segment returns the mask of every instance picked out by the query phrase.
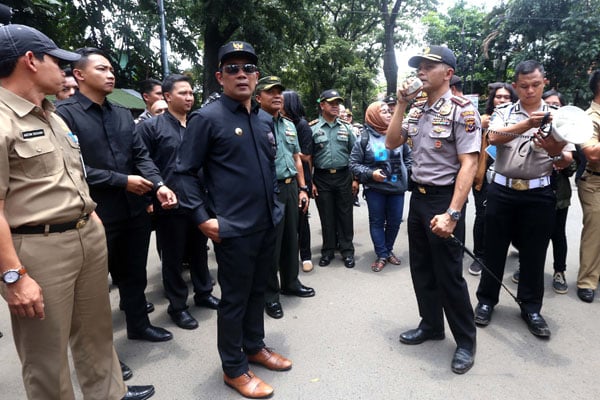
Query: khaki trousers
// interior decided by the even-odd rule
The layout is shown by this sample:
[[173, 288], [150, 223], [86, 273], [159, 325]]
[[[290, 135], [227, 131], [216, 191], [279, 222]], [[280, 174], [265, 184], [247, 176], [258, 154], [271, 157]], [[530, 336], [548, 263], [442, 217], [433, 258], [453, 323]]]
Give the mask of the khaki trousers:
[[581, 202], [583, 214], [583, 227], [581, 235], [580, 252], [580, 264], [577, 281], [577, 287], [585, 289], [597, 289], [600, 273], [600, 176], [592, 175], [586, 172], [578, 183], [578, 194]]
[[45, 235], [13, 235], [13, 242], [21, 261], [30, 275], [42, 287], [46, 316], [44, 320], [11, 316], [15, 343], [22, 365], [22, 376], [28, 399], [45, 400], [70, 400], [75, 399], [68, 361], [68, 348], [70, 347], [79, 383], [86, 400], [120, 400], [127, 391], [122, 379], [119, 361], [113, 346], [112, 323], [107, 281], [107, 254], [104, 228], [92, 218], [83, 228]]

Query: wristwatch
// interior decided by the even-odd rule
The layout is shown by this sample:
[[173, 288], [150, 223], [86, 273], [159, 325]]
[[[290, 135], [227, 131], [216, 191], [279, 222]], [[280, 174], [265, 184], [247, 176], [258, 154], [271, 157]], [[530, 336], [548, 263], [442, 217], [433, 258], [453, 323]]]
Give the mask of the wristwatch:
[[299, 186], [299, 191], [303, 191], [307, 193], [308, 193], [308, 186], [306, 185], [304, 186]]
[[448, 208], [446, 212], [450, 215], [452, 220], [455, 221], [459, 221], [461, 217], [461, 212], [456, 210], [451, 209], [453, 208]]
[[21, 277], [27, 273], [25, 267], [21, 266], [17, 269], [10, 269], [6, 271], [2, 274], [2, 280], [6, 285], [12, 284], [18, 281]]
[[555, 156], [550, 156], [550, 157], [554, 163], [558, 162], [564, 159], [564, 156], [562, 152], [559, 155]]
[[163, 181], [160, 181], [155, 184], [155, 191], [158, 191], [162, 186], [166, 186], [165, 185]]

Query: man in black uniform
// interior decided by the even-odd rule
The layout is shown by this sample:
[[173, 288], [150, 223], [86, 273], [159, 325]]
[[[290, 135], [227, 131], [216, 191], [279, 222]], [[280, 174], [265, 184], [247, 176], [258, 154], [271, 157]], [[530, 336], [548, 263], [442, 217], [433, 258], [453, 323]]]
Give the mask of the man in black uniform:
[[173, 337], [167, 330], [151, 325], [147, 313], [144, 291], [147, 283], [146, 264], [150, 235], [150, 219], [146, 212], [147, 201], [145, 194], [154, 191], [162, 206], [170, 208], [176, 206], [176, 196], [164, 183], [139, 136], [133, 134], [135, 125], [130, 112], [107, 101], [106, 96], [113, 91], [115, 83], [112, 66], [106, 56], [99, 49], [87, 48], [76, 51], [81, 55], [80, 60], [73, 64], [73, 72], [80, 89], [75, 95], [57, 104], [57, 112], [79, 139], [82, 154], [86, 165], [87, 179], [92, 197], [98, 204], [97, 211], [105, 226], [107, 240], [109, 269], [114, 281], [118, 286], [121, 300], [126, 316], [128, 338], [158, 342], [169, 340]]
[[[195, 294], [194, 298], [196, 305], [217, 309], [218, 299], [213, 296], [211, 278], [208, 268], [206, 244], [208, 239], [196, 227], [188, 214], [181, 209], [163, 210], [155, 200], [153, 207], [156, 219], [156, 233], [161, 252], [163, 283], [166, 295], [170, 303], [168, 312], [172, 320], [182, 329], [194, 329], [198, 327], [198, 322], [187, 310], [188, 287], [186, 282], [182, 277], [182, 264], [187, 256], [192, 283]], [[162, 84], [162, 91], [168, 104], [168, 110], [162, 114], [139, 123], [136, 127], [136, 132], [144, 142], [151, 157], [159, 169], [168, 187], [175, 187], [174, 174], [176, 163], [177, 150], [185, 131], [187, 116], [193, 105], [194, 99], [191, 81], [187, 76], [174, 74], [167, 77]]]
[[451, 234], [464, 241], [465, 231], [464, 207], [476, 170], [481, 140], [479, 113], [469, 100], [463, 97], [452, 96], [449, 86], [449, 82], [456, 66], [456, 59], [452, 51], [443, 46], [431, 46], [421, 54], [410, 59], [409, 65], [417, 69], [418, 77], [423, 83], [423, 91], [427, 93], [427, 100], [415, 104], [404, 121], [405, 109], [421, 90], [408, 93], [409, 82], [404, 83], [398, 91], [397, 109], [388, 128], [386, 146], [393, 149], [406, 141], [413, 150], [412, 180], [415, 187], [412, 192], [408, 222], [410, 269], [421, 318], [419, 327], [400, 334], [400, 341], [405, 344], [416, 345], [428, 340], [440, 340], [444, 338], [444, 313], [457, 344], [451, 365], [452, 371], [458, 374], [466, 373], [474, 364], [476, 330], [467, 285], [462, 275], [463, 248], [448, 239]]
[[[264, 299], [268, 274], [272, 265], [275, 243], [275, 227], [282, 219], [282, 208], [276, 197], [277, 184], [274, 165], [276, 149], [272, 117], [250, 102], [258, 80], [257, 57], [252, 46], [245, 42], [230, 42], [219, 49], [220, 66], [215, 76], [223, 88], [223, 95], [217, 100], [191, 114], [179, 152], [177, 185], [182, 206], [190, 210], [194, 222], [205, 235], [213, 240], [218, 264], [218, 278], [222, 295], [218, 310], [218, 348], [224, 372], [224, 382], [246, 397], [263, 398], [273, 394], [273, 388], [249, 371], [248, 362], [257, 363], [273, 370], [289, 370], [292, 365], [291, 361], [266, 348], [264, 342]], [[202, 168], [208, 195], [202, 189], [198, 174]]]

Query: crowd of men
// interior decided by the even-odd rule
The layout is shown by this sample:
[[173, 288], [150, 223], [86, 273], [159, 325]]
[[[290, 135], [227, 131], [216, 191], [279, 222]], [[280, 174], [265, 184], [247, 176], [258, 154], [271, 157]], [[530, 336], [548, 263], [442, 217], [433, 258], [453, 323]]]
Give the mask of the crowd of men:
[[[195, 305], [217, 310], [217, 345], [226, 384], [247, 398], [269, 398], [275, 391], [249, 368], [252, 363], [277, 372], [292, 369], [293, 361], [265, 346], [264, 315], [282, 318], [279, 294], [308, 298], [316, 293], [299, 280], [299, 236], [312, 198], [316, 202], [323, 232], [319, 266], [327, 267], [338, 251], [346, 268], [354, 268], [353, 203], [359, 185], [348, 166], [352, 148], [361, 144], [350, 121], [339, 117], [344, 99], [336, 89], [323, 90], [319, 99], [319, 117], [300, 133], [298, 119], [284, 108], [284, 84], [278, 76], [259, 77], [257, 56], [251, 44], [237, 40], [219, 48], [217, 78], [223, 93], [195, 112], [191, 78], [175, 73], [160, 81], [146, 80], [141, 91], [147, 108], [135, 121], [130, 111], [106, 100], [116, 85], [111, 60], [97, 48], [64, 51], [41, 32], [23, 25], [0, 26], [0, 135], [0, 252], [1, 292], [10, 307], [15, 344], [22, 363], [25, 390], [29, 399], [74, 399], [67, 354], [69, 348], [85, 399], [146, 399], [154, 395], [154, 386], [125, 386], [133, 372], [119, 360], [113, 345], [108, 285], [98, 285], [110, 275], [118, 290], [129, 340], [171, 341], [173, 334], [149, 321], [154, 305], [146, 300], [146, 262], [151, 234], [155, 228], [169, 317], [182, 329], [196, 329], [199, 323], [188, 310], [188, 286], [182, 270], [189, 267]], [[476, 326], [488, 326], [498, 298], [509, 244], [517, 246], [521, 264], [517, 302], [528, 329], [538, 337], [549, 338], [551, 330], [542, 316], [544, 259], [554, 225], [556, 198], [550, 176], [572, 164], [575, 147], [542, 132], [552, 119], [552, 108], [541, 99], [546, 81], [542, 64], [528, 60], [516, 66], [513, 86], [519, 100], [495, 108], [486, 129], [475, 106], [462, 94], [453, 52], [444, 46], [431, 46], [409, 60], [423, 86], [414, 91], [409, 80], [384, 102], [394, 106], [385, 141], [388, 149], [407, 144], [412, 150], [410, 213], [408, 219], [410, 269], [421, 319], [417, 327], [400, 334], [400, 342], [411, 345], [445, 338], [444, 315], [457, 345], [451, 364], [452, 371], [463, 375], [475, 364]], [[600, 71], [596, 71], [589, 82], [595, 98], [589, 113], [594, 120], [594, 135], [582, 148], [588, 162], [579, 187], [584, 214], [577, 296], [591, 303], [600, 275], [600, 261], [594, 241], [598, 224], [596, 190], [600, 173]], [[483, 268], [474, 311], [462, 270], [466, 201], [476, 176], [482, 141], [496, 147], [495, 161], [486, 196]], [[221, 299], [215, 297], [207, 260], [208, 238], [212, 241], [217, 263]], [[68, 74], [59, 68], [60, 61], [72, 63]], [[57, 97], [56, 107], [46, 98], [49, 94]]]

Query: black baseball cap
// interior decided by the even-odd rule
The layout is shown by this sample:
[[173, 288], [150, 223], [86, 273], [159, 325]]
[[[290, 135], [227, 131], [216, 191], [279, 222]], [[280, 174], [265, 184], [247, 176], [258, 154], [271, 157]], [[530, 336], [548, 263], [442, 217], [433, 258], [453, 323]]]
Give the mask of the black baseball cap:
[[79, 60], [81, 56], [79, 54], [61, 49], [49, 37], [37, 30], [28, 26], [16, 24], [0, 26], [0, 59], [6, 60], [10, 60], [18, 58], [24, 55], [27, 51], [31, 51], [36, 54], [47, 54], [64, 61], [71, 62]]
[[411, 57], [408, 62], [409, 66], [414, 68], [418, 68], [422, 60], [428, 60], [432, 61], [446, 64], [452, 68], [456, 70], [456, 58], [453, 52], [448, 48], [444, 46], [439, 46], [433, 45], [424, 49], [422, 53], [416, 56]]
[[449, 84], [451, 85], [449, 86], [454, 86], [454, 85], [462, 83], [462, 79], [458, 76], [457, 75], [453, 75], [450, 80]]
[[330, 89], [323, 92], [322, 92], [319, 98], [318, 102], [322, 102], [324, 101], [331, 102], [335, 100], [339, 100], [343, 102], [344, 100], [336, 89]]
[[253, 64], [257, 64], [258, 58], [255, 52], [253, 47], [249, 43], [242, 41], [231, 41], [220, 47], [219, 52], [218, 50], [219, 67], [223, 65], [223, 63], [226, 59], [231, 58], [235, 56], [239, 56], [248, 57]]
[[276, 76], [267, 76], [262, 78], [258, 81], [255, 91], [257, 92], [257, 93], [261, 91], [267, 91], [274, 87], [279, 87], [284, 92], [285, 88], [281, 82], [280, 78]]

